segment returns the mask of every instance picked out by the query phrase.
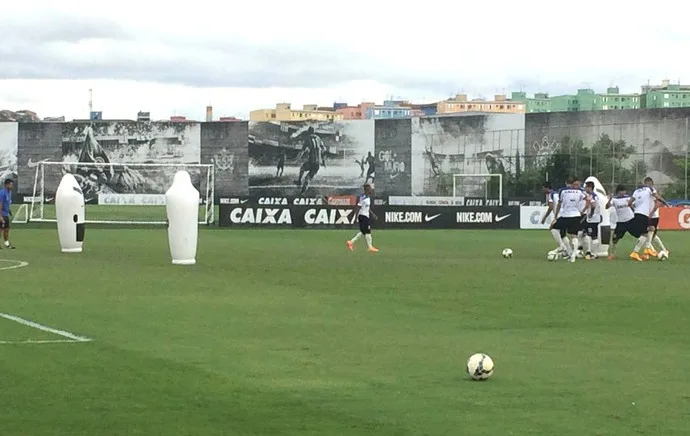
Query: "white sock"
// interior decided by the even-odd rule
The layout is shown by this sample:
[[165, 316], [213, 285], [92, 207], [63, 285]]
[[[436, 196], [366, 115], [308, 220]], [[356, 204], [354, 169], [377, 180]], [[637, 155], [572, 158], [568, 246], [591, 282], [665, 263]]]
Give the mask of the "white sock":
[[609, 249], [608, 251], [610, 256], [615, 256], [616, 249], [617, 243], [613, 243], [613, 242], [609, 245]]
[[6, 247], [9, 247], [10, 245], [9, 239], [8, 241], [7, 239], [4, 243]]
[[571, 259], [575, 259], [577, 256], [578, 249], [579, 245], [579, 242], [577, 237], [573, 237], [571, 241], [572, 243], [573, 248], [571, 253], [570, 254]]
[[561, 239], [562, 243], [562, 250], [563, 248], [568, 256], [572, 253], [572, 248], [569, 240], [567, 237]]
[[592, 240], [591, 236], [587, 235], [586, 237], [585, 235], [585, 242], [586, 252], [588, 253], [592, 253]]
[[649, 249], [653, 249], [652, 240], [652, 238], [647, 238], [647, 240], [645, 248]]
[[365, 238], [368, 248], [372, 248], [372, 238], [371, 234], [367, 234], [366, 233]]
[[641, 236], [638, 240], [637, 244], [635, 246], [633, 251], [637, 253], [638, 252], [644, 247], [646, 246], [647, 238], [646, 236]]
[[364, 235], [360, 232], [359, 232], [352, 238], [350, 242], [353, 243], [354, 243]]
[[657, 234], [653, 239], [654, 239], [654, 243], [655, 242], [658, 244], [662, 251], [667, 251], [666, 248], [661, 240]]
[[552, 228], [551, 233], [559, 248], [559, 249], [566, 250], [567, 252], [567, 248], [565, 245], [563, 240], [560, 235], [560, 231]]

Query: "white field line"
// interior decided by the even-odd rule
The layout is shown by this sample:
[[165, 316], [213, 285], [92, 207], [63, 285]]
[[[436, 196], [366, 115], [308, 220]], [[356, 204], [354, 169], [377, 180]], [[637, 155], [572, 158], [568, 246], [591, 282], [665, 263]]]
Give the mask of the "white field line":
[[22, 325], [30, 327], [46, 332], [61, 336], [67, 339], [72, 342], [89, 342], [93, 340], [86, 337], [76, 335], [72, 333], [66, 331], [53, 328], [36, 323], [10, 314], [0, 313], [0, 317], [4, 318], [8, 320], [16, 322]]
[[0, 259], [0, 262], [10, 262], [14, 263], [14, 265], [6, 266], [0, 266], [0, 270], [7, 270], [25, 267], [29, 265], [29, 263], [24, 261], [9, 259]]
[[0, 341], [0, 344], [43, 344], [64, 343], [72, 343], [89, 342], [87, 341], [81, 341], [66, 339], [62, 340], [58, 339], [56, 340], [28, 340], [6, 341]]

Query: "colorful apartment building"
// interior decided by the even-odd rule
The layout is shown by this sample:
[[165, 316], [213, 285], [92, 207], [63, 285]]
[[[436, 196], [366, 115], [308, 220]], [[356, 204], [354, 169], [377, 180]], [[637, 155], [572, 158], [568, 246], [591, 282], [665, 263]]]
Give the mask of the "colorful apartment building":
[[250, 112], [250, 121], [306, 121], [310, 120], [327, 121], [343, 120], [343, 115], [333, 110], [324, 110], [324, 108], [318, 108], [317, 105], [304, 105], [302, 109], [292, 109], [291, 103], [278, 103], [274, 109], [259, 109]]
[[453, 98], [443, 101], [437, 103], [437, 114], [444, 114], [466, 112], [510, 113], [525, 113], [526, 109], [526, 103], [519, 101], [508, 100], [505, 95], [496, 95], [493, 100], [488, 100], [478, 99], [468, 100], [467, 94], [458, 94]]

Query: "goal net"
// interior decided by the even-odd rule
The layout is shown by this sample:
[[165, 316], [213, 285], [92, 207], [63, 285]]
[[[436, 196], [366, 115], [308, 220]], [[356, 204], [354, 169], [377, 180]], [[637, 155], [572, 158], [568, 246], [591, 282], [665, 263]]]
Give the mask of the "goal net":
[[68, 173], [72, 173], [80, 185], [84, 194], [86, 223], [117, 224], [167, 224], [165, 194], [171, 185], [176, 172], [183, 170], [190, 174], [193, 185], [200, 192], [199, 217], [198, 224], [211, 224], [214, 220], [214, 166], [210, 164], [153, 164], [129, 163], [40, 162], [36, 169], [31, 200], [26, 211], [26, 221], [35, 222], [56, 222], [54, 201], [57, 188], [63, 176]]
[[464, 197], [483, 198], [486, 204], [492, 204], [503, 205], [503, 178], [502, 174], [487, 174], [453, 174], [453, 197]]

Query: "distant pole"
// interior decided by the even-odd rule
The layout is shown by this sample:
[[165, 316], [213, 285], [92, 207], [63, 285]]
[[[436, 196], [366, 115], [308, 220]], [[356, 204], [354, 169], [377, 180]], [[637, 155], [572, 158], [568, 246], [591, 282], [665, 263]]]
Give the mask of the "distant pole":
[[93, 111], [93, 90], [91, 89], [89, 89], [89, 117], [87, 118], [91, 119], [91, 114]]
[[685, 199], [688, 200], [688, 148], [690, 148], [690, 138], [688, 138], [688, 119], [686, 116], [685, 121], [685, 166], [684, 164], [685, 170]]

